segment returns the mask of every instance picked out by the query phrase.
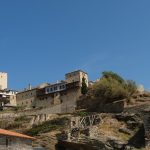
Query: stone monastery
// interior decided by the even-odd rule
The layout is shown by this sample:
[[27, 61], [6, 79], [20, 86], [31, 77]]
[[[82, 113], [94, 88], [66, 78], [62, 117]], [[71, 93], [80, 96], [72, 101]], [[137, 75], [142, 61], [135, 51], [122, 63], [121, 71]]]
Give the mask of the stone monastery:
[[[0, 84], [1, 90], [0, 97], [6, 97], [9, 101], [9, 105], [27, 108], [45, 108], [49, 109], [51, 113], [59, 113], [72, 112], [75, 110], [76, 106], [76, 102], [81, 95], [81, 92], [82, 80], [84, 76], [87, 85], [88, 87], [88, 74], [81, 70], [78, 70], [65, 74], [65, 79], [53, 84], [45, 83], [42, 84], [36, 87], [32, 88], [31, 85], [26, 89], [22, 91], [13, 93], [14, 99], [9, 98], [12, 96], [8, 96], [8, 93], [12, 93], [12, 91], [8, 90], [7, 89], [7, 75], [3, 80], [1, 77]], [[7, 96], [6, 94], [7, 91]]]

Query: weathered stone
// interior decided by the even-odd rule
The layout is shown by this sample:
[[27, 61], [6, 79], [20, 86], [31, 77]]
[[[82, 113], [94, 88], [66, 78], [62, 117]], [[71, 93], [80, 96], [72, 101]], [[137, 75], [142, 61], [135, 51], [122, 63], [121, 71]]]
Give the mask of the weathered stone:
[[131, 135], [132, 134], [131, 130], [130, 130], [126, 128], [120, 128], [119, 131], [123, 133]]

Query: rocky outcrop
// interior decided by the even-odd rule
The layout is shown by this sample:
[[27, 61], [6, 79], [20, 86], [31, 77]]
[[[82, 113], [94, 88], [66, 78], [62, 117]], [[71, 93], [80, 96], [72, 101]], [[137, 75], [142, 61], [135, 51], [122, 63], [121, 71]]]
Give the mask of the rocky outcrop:
[[54, 115], [50, 114], [37, 114], [39, 115], [34, 115], [31, 120], [30, 123], [31, 126], [40, 124], [46, 121], [51, 120], [58, 117], [58, 115], [52, 114]]
[[75, 136], [65, 140], [60, 139], [56, 147], [59, 150], [63, 150], [61, 149], [68, 150], [89, 150], [118, 150], [126, 150], [143, 148], [145, 145], [145, 133], [143, 121], [140, 117], [135, 114], [126, 114], [123, 113], [119, 114], [101, 114], [101, 119], [103, 120], [99, 122], [99, 124], [88, 127], [90, 128], [82, 129], [77, 129], [74, 131], [79, 133], [74, 134]]

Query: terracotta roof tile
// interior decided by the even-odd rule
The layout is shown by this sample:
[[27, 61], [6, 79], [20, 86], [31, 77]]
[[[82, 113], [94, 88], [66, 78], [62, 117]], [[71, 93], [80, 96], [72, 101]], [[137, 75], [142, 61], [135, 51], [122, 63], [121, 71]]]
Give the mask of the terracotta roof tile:
[[0, 135], [12, 136], [16, 137], [29, 139], [34, 140], [35, 140], [35, 138], [22, 134], [10, 131], [2, 129], [0, 129]]

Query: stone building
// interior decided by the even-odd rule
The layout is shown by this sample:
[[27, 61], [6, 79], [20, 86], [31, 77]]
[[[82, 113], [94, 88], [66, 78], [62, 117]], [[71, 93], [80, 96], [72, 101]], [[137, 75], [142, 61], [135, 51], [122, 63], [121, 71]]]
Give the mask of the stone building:
[[65, 80], [63, 82], [63, 80], [59, 82], [52, 84], [44, 84], [43, 86], [37, 87], [32, 89], [32, 88], [18, 93], [17, 96], [17, 104], [18, 106], [33, 107], [40, 107], [45, 108], [50, 107], [54, 109], [58, 109], [58, 107], [53, 108], [55, 107], [53, 106], [60, 106], [58, 112], [68, 112], [71, 110], [75, 109], [77, 100], [81, 95], [82, 78], [84, 77], [88, 87], [88, 74], [80, 70], [69, 73], [68, 72], [65, 76]]
[[88, 87], [88, 74], [85, 72], [81, 70], [78, 70], [73, 72], [67, 73], [65, 76], [67, 84], [68, 83], [79, 82], [80, 83], [80, 87], [82, 83], [82, 79], [84, 76], [87, 85]]
[[5, 106], [5, 104], [9, 105], [10, 106], [16, 106], [16, 95], [17, 91], [8, 89], [7, 84], [7, 75], [8, 77], [7, 73], [1, 72], [0, 73], [0, 106]]
[[32, 141], [36, 139], [34, 138], [29, 136], [14, 132], [2, 129], [0, 129], [0, 150], [33, 150], [32, 145]]
[[0, 105], [3, 106], [7, 105], [8, 106], [16, 106], [17, 105], [16, 102], [16, 97], [17, 91], [13, 90], [9, 90], [5, 89], [6, 90], [0, 90]]
[[7, 73], [3, 72], [0, 72], [0, 90], [8, 89], [7, 88]]
[[43, 84], [42, 84], [34, 88], [32, 88], [29, 84], [29, 87], [23, 91], [17, 93], [16, 96], [16, 100], [17, 106], [21, 106], [25, 107], [30, 108], [32, 107], [33, 109], [36, 105], [35, 106], [37, 98], [37, 93], [39, 90], [40, 89], [45, 88], [43, 87], [50, 85], [46, 83], [45, 83]]

